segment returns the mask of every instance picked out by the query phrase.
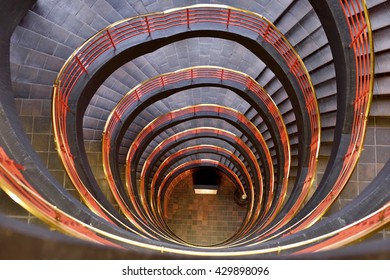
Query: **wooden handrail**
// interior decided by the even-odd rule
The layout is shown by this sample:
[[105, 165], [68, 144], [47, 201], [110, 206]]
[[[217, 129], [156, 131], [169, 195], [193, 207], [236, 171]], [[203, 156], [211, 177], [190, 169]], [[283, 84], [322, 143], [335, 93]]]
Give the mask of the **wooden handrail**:
[[[115, 47], [124, 41], [136, 36], [149, 35], [154, 32], [180, 26], [188, 28], [197, 24], [210, 23], [239, 27], [256, 33], [261, 36], [277, 50], [284, 59], [297, 79], [307, 103], [311, 100], [316, 100], [314, 90], [308, 73], [301, 59], [291, 45], [273, 24], [261, 15], [247, 11], [221, 5], [197, 5], [194, 6], [170, 10], [165, 12], [139, 16], [112, 24], [95, 35], [78, 48], [66, 62], [56, 79], [57, 89], [54, 94], [62, 95], [66, 100], [82, 75], [95, 60], [105, 52]], [[66, 122], [66, 115], [56, 103], [57, 98], [53, 98], [54, 102], [53, 109], [54, 114], [53, 123], [56, 128], [55, 133], [58, 145], [65, 147], [65, 150], [69, 151], [66, 136], [65, 126]], [[311, 157], [318, 157], [320, 126], [318, 104], [308, 107], [309, 112], [313, 117], [310, 121], [312, 140], [311, 145], [317, 147]], [[74, 167], [69, 153], [58, 150], [74, 184], [82, 184], [77, 178], [73, 178], [73, 174], [77, 173]], [[309, 170], [315, 170], [316, 160], [309, 160]], [[136, 91], [138, 100], [144, 93]], [[189, 76], [191, 79], [197, 76], [192, 71]], [[309, 189], [311, 182], [302, 189]], [[80, 186], [75, 189], [85, 189]], [[94, 206], [90, 204], [88, 206], [93, 208]], [[62, 138], [59, 134], [63, 134]]]
[[374, 71], [374, 51], [371, 27], [367, 7], [365, 1], [353, 0], [339, 0], [349, 28], [351, 42], [349, 45], [354, 51], [356, 63], [356, 83], [355, 100], [352, 105], [354, 114], [353, 115], [351, 137], [347, 151], [343, 158], [343, 164], [338, 177], [331, 191], [332, 195], [322, 200], [304, 221], [290, 233], [297, 232], [310, 225], [325, 212], [339, 195], [348, 181], [354, 170], [360, 156], [363, 147], [368, 115], [371, 103], [373, 89]]

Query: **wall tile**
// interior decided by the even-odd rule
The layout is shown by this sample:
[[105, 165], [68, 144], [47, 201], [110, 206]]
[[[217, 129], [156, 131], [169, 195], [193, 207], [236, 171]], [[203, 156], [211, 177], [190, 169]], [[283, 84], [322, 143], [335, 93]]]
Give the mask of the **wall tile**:
[[220, 187], [220, 192], [216, 195], [195, 195], [193, 189], [191, 180], [187, 179], [178, 184], [174, 189], [169, 199], [167, 215], [167, 224], [178, 236], [191, 243], [199, 245], [211, 245], [225, 240], [233, 235], [239, 228], [244, 218], [246, 212], [246, 208], [237, 205], [233, 200], [234, 186], [224, 180], [224, 185]]

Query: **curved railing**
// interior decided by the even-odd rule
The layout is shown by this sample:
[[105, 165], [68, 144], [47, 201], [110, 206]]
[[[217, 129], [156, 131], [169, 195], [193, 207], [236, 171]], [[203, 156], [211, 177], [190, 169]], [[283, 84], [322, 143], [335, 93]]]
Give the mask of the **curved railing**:
[[[265, 151], [267, 162], [267, 167], [269, 170], [269, 174], [273, 175], [273, 168], [271, 156], [267, 148], [265, 140], [255, 126], [239, 112], [229, 108], [216, 105], [204, 104], [202, 105], [191, 106], [170, 112], [157, 118], [146, 126], [138, 135], [133, 142], [128, 152], [127, 156], [126, 179], [127, 187], [130, 193], [134, 193], [129, 189], [134, 189], [129, 172], [133, 169], [130, 165], [131, 160], [135, 155], [141, 142], [145, 140], [146, 136], [153, 132], [154, 129], [169, 123], [177, 117], [189, 115], [193, 114], [194, 116], [198, 113], [212, 112], [217, 114], [216, 116], [222, 117], [225, 116], [230, 120], [238, 120], [247, 127], [256, 138], [256, 139], [260, 139], [261, 147]], [[273, 180], [271, 177], [270, 182], [270, 189], [273, 189]], [[242, 189], [243, 195], [247, 196], [245, 189]], [[146, 204], [146, 197], [140, 196], [144, 198], [143, 200]], [[262, 197], [262, 191], [260, 191], [260, 197]], [[141, 176], [141, 186], [143, 181]], [[148, 164], [146, 161], [144, 166]]]
[[[287, 236], [309, 227], [317, 221], [327, 210], [337, 198], [347, 183], [356, 165], [363, 147], [364, 138], [372, 95], [374, 74], [374, 51], [370, 23], [367, 9], [365, 1], [351, 0], [340, 0], [340, 6], [343, 10], [348, 25], [351, 38], [348, 46], [353, 49], [355, 55], [356, 69], [356, 89], [354, 102], [350, 105], [353, 110], [353, 116], [351, 138], [349, 142], [348, 149], [342, 161], [342, 167], [334, 184], [331, 190], [326, 197], [319, 202], [310, 212], [298, 221], [279, 232], [276, 236], [271, 234], [282, 228], [283, 223], [279, 224], [263, 233], [261, 238], [253, 238], [253, 245], [258, 244], [279, 236]], [[288, 216], [293, 216], [290, 212]]]
[[335, 249], [364, 237], [369, 233], [378, 229], [390, 222], [390, 202], [389, 202], [379, 209], [368, 215], [365, 218], [355, 222], [337, 231], [331, 233], [327, 239], [324, 235], [324, 240], [323, 240], [317, 244], [314, 244], [306, 249], [300, 250], [294, 254], [299, 254], [317, 252], [327, 250]]
[[50, 203], [36, 191], [32, 185], [27, 181], [21, 172], [25, 169], [23, 166], [16, 163], [10, 159], [2, 147], [0, 147], [0, 187], [14, 200], [24, 208], [37, 217], [53, 227], [63, 232], [81, 239], [116, 247], [118, 246], [97, 234], [87, 226], [83, 225], [80, 221], [58, 208], [57, 206]]
[[[204, 104], [200, 105], [192, 106], [173, 111], [165, 115], [160, 116], [146, 126], [138, 135], [133, 142], [127, 154], [126, 177], [126, 182], [128, 191], [131, 197], [135, 197], [135, 188], [130, 175], [135, 167], [131, 165], [132, 160], [139, 149], [140, 143], [144, 142], [146, 137], [152, 134], [153, 130], [169, 123], [179, 117], [182, 116], [190, 117], [207, 112], [215, 112], [215, 117], [219, 117], [231, 121], [236, 121], [244, 127], [246, 127], [258, 142], [265, 155], [264, 168], [268, 170], [269, 177], [269, 195], [266, 204], [267, 206], [272, 203], [273, 195], [273, 165], [271, 156], [266, 143], [262, 135], [257, 129], [247, 118], [237, 111], [232, 109], [216, 105], [210, 105]], [[262, 207], [263, 193], [263, 189], [259, 190], [258, 208]], [[143, 200], [143, 207], [146, 207], [145, 203], [146, 203], [145, 197], [143, 197], [142, 192], [144, 186], [141, 184], [141, 202]], [[255, 197], [251, 196], [252, 204]], [[245, 189], [242, 193], [246, 196]], [[257, 165], [257, 160], [255, 162]]]
[[[168, 214], [167, 216], [168, 210], [168, 206], [170, 198], [173, 192], [173, 190], [179, 183], [183, 181], [194, 173], [194, 169], [191, 169], [181, 173], [172, 180], [170, 184], [166, 187], [165, 193], [162, 197], [163, 200], [161, 204], [162, 204], [161, 208], [162, 216], [163, 219], [166, 220], [168, 219]], [[234, 184], [234, 182], [231, 183]]]
[[[140, 140], [142, 142], [142, 136], [150, 134], [146, 126], [145, 128], [134, 141], [128, 152], [126, 171], [126, 181], [130, 195], [134, 196], [135, 187], [128, 172], [132, 169], [130, 165], [131, 159], [134, 155], [134, 148]], [[261, 209], [262, 209], [263, 191], [263, 185], [261, 184], [256, 197], [253, 194], [253, 190], [249, 193], [250, 203], [250, 210], [247, 212], [251, 215], [255, 206], [254, 215], [251, 219], [257, 219]], [[263, 138], [254, 125], [250, 126], [249, 123], [247, 124], [256, 138], [260, 140], [261, 147], [265, 153], [266, 157], [266, 161], [263, 166], [270, 171], [268, 173], [273, 178], [273, 167], [271, 157]], [[219, 107], [211, 105], [200, 105], [198, 106], [185, 108], [179, 111], [179, 114], [191, 111], [195, 108], [197, 112], [202, 113], [202, 109], [215, 109]], [[229, 116], [233, 119], [242, 116], [240, 115], [237, 116], [235, 111], [227, 108], [220, 108], [219, 114]], [[141, 198], [145, 195], [145, 180], [141, 180], [140, 188]], [[187, 135], [184, 133], [174, 134], [174, 137], [167, 138], [170, 140], [175, 139], [175, 141], [180, 141], [180, 137]], [[268, 201], [272, 202], [273, 194], [271, 193], [268, 197], [267, 205], [270, 204]], [[259, 170], [257, 159], [255, 158], [254, 164], [257, 170]], [[214, 128], [218, 133], [223, 134], [225, 131]], [[145, 197], [143, 205], [146, 210], [149, 208], [145, 205], [147, 201]], [[241, 146], [246, 144], [241, 141], [237, 141], [243, 149], [246, 149]], [[162, 144], [166, 145], [169, 141], [164, 140]], [[187, 132], [199, 132], [196, 130], [188, 130]], [[247, 196], [247, 194], [243, 188], [243, 195]], [[176, 112], [172, 112], [172, 116], [175, 116]], [[159, 145], [160, 149], [165, 146]], [[269, 181], [273, 184], [273, 179]], [[144, 162], [146, 166], [148, 162]], [[261, 176], [257, 179], [261, 180]], [[170, 121], [170, 118], [165, 121]], [[246, 122], [243, 119], [243, 124]], [[153, 194], [153, 187], [151, 192]], [[154, 182], [155, 178], [151, 181]], [[254, 205], [255, 201], [257, 205]]]
[[[214, 138], [223, 140], [232, 145], [235, 144], [238, 148], [243, 150], [245, 155], [250, 158], [247, 159], [253, 162], [254, 170], [254, 176], [259, 180], [261, 189], [263, 187], [262, 180], [263, 182], [261, 173], [256, 157], [253, 152], [245, 143], [242, 139], [231, 132], [225, 130], [208, 127], [203, 127], [201, 128], [194, 128], [183, 131], [173, 135], [163, 141], [153, 150], [145, 161], [141, 173], [141, 174], [145, 175], [149, 172], [146, 171], [152, 167], [149, 163], [154, 161], [158, 157], [171, 145], [175, 143], [181, 144], [187, 140], [197, 138], [203, 138], [213, 136]], [[150, 206], [153, 210], [152, 213], [156, 213], [156, 199], [152, 196], [154, 196], [155, 190], [151, 188], [151, 194], [148, 201]], [[140, 189], [141, 195], [146, 196], [146, 193], [142, 194], [145, 190], [146, 186], [144, 181], [148, 178], [141, 177]], [[260, 213], [260, 203], [256, 208], [254, 212], [254, 217], [258, 217]], [[162, 199], [166, 199], [163, 196]]]
[[[285, 61], [296, 79], [302, 91], [310, 119], [311, 141], [309, 152], [310, 156], [308, 164], [308, 176], [303, 185], [298, 205], [302, 203], [314, 179], [313, 175], [316, 165], [316, 160], [318, 155], [320, 139], [320, 128], [319, 113], [314, 90], [308, 72], [299, 56], [291, 45], [272, 23], [262, 16], [254, 13], [222, 5], [197, 5], [189, 7], [176, 9], [158, 13], [135, 17], [121, 21], [111, 25], [99, 32], [76, 50], [67, 61], [57, 77], [54, 87], [53, 110], [53, 118], [54, 132], [56, 136], [58, 150], [73, 183], [79, 191], [84, 192], [86, 188], [78, 177], [67, 140], [58, 134], [66, 135], [66, 122], [68, 99], [70, 94], [81, 77], [88, 72], [88, 68], [104, 53], [119, 50], [123, 42], [137, 36], [151, 36], [155, 33], [175, 27], [182, 27], [189, 28], [206, 23], [214, 23], [225, 30], [231, 28], [239, 28], [253, 32], [272, 45]], [[96, 211], [103, 213], [99, 206], [86, 200], [87, 204]], [[251, 88], [256, 84], [251, 80], [247, 86]], [[139, 98], [137, 90], [134, 99]], [[294, 207], [293, 211], [298, 211], [298, 207]]]
[[[25, 208], [53, 226], [70, 234], [80, 237], [110, 245], [105, 239], [109, 239], [122, 242], [128, 244], [161, 252], [168, 251], [173, 253], [201, 255], [213, 255], [203, 252], [193, 252], [176, 249], [166, 249], [160, 246], [148, 246], [147, 244], [139, 243], [113, 235], [97, 228], [92, 227], [87, 223], [83, 223], [59, 210], [56, 206], [49, 203], [43, 196], [39, 195], [23, 176], [23, 171], [24, 167], [12, 161], [2, 149], [0, 149], [0, 185], [8, 194]], [[387, 203], [377, 211], [336, 232], [332, 232], [326, 236], [320, 236], [315, 241], [312, 239], [306, 240], [300, 244], [293, 243], [287, 246], [250, 252], [249, 251], [227, 254], [235, 256], [247, 254], [278, 252], [287, 249], [295, 248], [319, 241], [322, 239], [327, 239], [328, 247], [339, 246], [356, 239], [363, 234], [369, 233], [373, 226], [378, 227], [390, 221], [389, 204]], [[363, 95], [354, 102], [355, 119], [357, 126], [356, 132], [361, 130], [363, 120], [358, 120], [367, 111], [363, 108], [367, 105], [367, 98]], [[360, 2], [354, 1], [340, 1], [347, 12], [348, 8], [352, 13], [346, 13], [348, 20], [355, 17], [359, 18], [361, 16], [353, 11]], [[350, 45], [355, 48], [361, 38], [361, 34], [365, 32], [365, 28], [363, 24], [360, 29], [357, 27]], [[357, 146], [358, 152], [354, 148], [350, 148], [350, 154], [345, 157], [351, 159], [357, 158], [360, 152], [361, 146]], [[357, 133], [356, 139], [356, 143], [360, 141], [364, 136], [364, 130], [363, 133]], [[360, 74], [362, 84], [367, 77]], [[354, 23], [350, 23], [354, 28], [359, 25]], [[344, 168], [349, 169], [348, 165], [346, 162]], [[348, 171], [342, 175], [348, 177]], [[99, 235], [104, 236], [103, 240], [98, 237]], [[372, 52], [369, 60], [373, 60]], [[224, 255], [218, 253], [213, 256]], [[369, 82], [372, 83], [372, 74]], [[107, 37], [111, 37], [110, 32]], [[360, 57], [355, 58], [360, 61]], [[336, 239], [331, 240], [332, 236]], [[115, 44], [112, 43], [115, 49]]]
[[[156, 186], [155, 181], [152, 182], [151, 187], [154, 190], [156, 190], [157, 196], [153, 202], [156, 206], [157, 214], [159, 218], [163, 217], [162, 199], [163, 201], [162, 193], [176, 176], [182, 173], [186, 170], [191, 169], [198, 166], [206, 166], [213, 167], [220, 170], [229, 177], [231, 178], [234, 183], [239, 189], [243, 189], [243, 184], [235, 172], [234, 172], [226, 165], [216, 160], [210, 159], [197, 159], [193, 160], [187, 161], [169, 171], [163, 179], [160, 185]], [[248, 211], [242, 227], [243, 229], [249, 221], [251, 213]]]
[[[249, 186], [249, 196], [251, 200], [249, 208], [247, 212], [246, 218], [248, 221], [252, 214], [254, 207], [254, 189], [252, 179], [244, 163], [240, 160], [238, 156], [234, 155], [230, 150], [216, 146], [210, 145], [197, 145], [184, 148], [172, 154], [165, 159], [158, 167], [152, 180], [151, 185], [151, 193], [155, 192], [155, 189], [159, 188], [160, 184], [167, 173], [173, 164], [177, 164], [177, 161], [189, 156], [201, 153], [205, 153], [217, 155], [221, 156], [227, 159], [239, 168], [239, 173], [232, 171], [237, 175], [241, 175], [245, 178], [243, 182], [248, 182]], [[238, 182], [234, 185], [238, 185], [238, 189], [246, 196], [246, 192], [242, 182]], [[152, 199], [154, 206], [157, 203]], [[159, 199], [164, 200], [161, 196]], [[144, 187], [141, 184], [140, 188]], [[157, 213], [152, 213], [156, 216]], [[165, 225], [159, 224], [163, 227]], [[162, 209], [160, 212], [162, 213]], [[159, 217], [162, 218], [163, 216]]]
[[357, 163], [363, 148], [367, 122], [373, 93], [374, 71], [374, 50], [371, 27], [367, 7], [365, 1], [351, 0], [340, 0], [340, 5], [344, 13], [348, 25], [350, 36], [350, 40], [349, 47], [353, 49], [355, 56], [356, 70], [356, 88], [354, 101], [351, 105], [353, 109], [353, 113], [351, 137], [348, 147], [348, 150], [343, 159], [342, 168], [336, 181], [331, 191], [317, 206], [310, 214], [308, 218], [290, 233], [297, 232], [311, 224], [322, 215], [335, 200], [344, 188], [353, 172]]
[[53, 123], [53, 127], [57, 149], [65, 168], [65, 169], [75, 188], [79, 193], [84, 203], [95, 213], [112, 223], [118, 223], [132, 232], [137, 233], [135, 229], [131, 228], [123, 223], [114, 216], [101, 205], [85, 185], [79, 176], [74, 160], [73, 154], [71, 152], [67, 138], [67, 133], [66, 118], [70, 111], [67, 103], [67, 99], [62, 99], [63, 95], [59, 94], [56, 94], [56, 85], [54, 89], [55, 94], [53, 96], [53, 117], [52, 115]]
[[[149, 98], [150, 93], [155, 92], [178, 82], [189, 81], [195, 81], [198, 79], [216, 79], [219, 81], [229, 81], [240, 84], [252, 91], [266, 107], [273, 120], [275, 121], [282, 143], [284, 165], [282, 169], [283, 178], [288, 178], [290, 165], [290, 148], [287, 131], [281, 115], [277, 107], [273, 101], [263, 88], [249, 76], [240, 72], [220, 67], [202, 66], [198, 66], [180, 70], [155, 77], [137, 86], [125, 95], [113, 110], [107, 120], [103, 135], [103, 141], [102, 145], [103, 149], [103, 164], [110, 187], [112, 191], [116, 191], [116, 185], [112, 175], [111, 167], [109, 162], [112, 137], [113, 132], [124, 123], [123, 117], [128, 109], [137, 105], [139, 100]], [[174, 114], [167, 114], [165, 118], [161, 117], [157, 119], [144, 128], [143, 133], [144, 137], [156, 127], [165, 121], [173, 119]], [[275, 208], [273, 216], [276, 215], [282, 205], [287, 189], [288, 180], [284, 180], [281, 186], [280, 197]], [[135, 151], [138, 146], [137, 141], [141, 142], [143, 138], [138, 139], [133, 142], [131, 151]], [[273, 176], [270, 179], [270, 197], [273, 197]], [[272, 200], [267, 201], [267, 209], [269, 209]], [[268, 150], [265, 143], [263, 143], [263, 149]], [[245, 117], [241, 116], [240, 120], [245, 122]], [[133, 198], [134, 194], [130, 192], [130, 197]], [[131, 170], [127, 169], [127, 176]], [[252, 132], [258, 129], [251, 128]], [[178, 113], [183, 112], [178, 110]], [[149, 130], [144, 132], [147, 128]]]
[[[66, 138], [66, 117], [69, 112], [68, 101], [69, 94], [73, 89], [79, 78], [88, 72], [88, 67], [104, 52], [120, 48], [121, 43], [128, 38], [135, 36], [148, 35], [173, 26], [180, 26], [187, 24], [188, 28], [193, 24], [212, 22], [216, 19], [205, 11], [218, 8], [212, 8], [196, 6], [191, 10], [190, 8], [166, 11], [166, 14], [150, 15], [135, 18], [133, 22], [129, 23], [125, 21], [104, 30], [77, 50], [76, 54], [72, 55], [61, 72], [54, 87], [53, 108], [53, 119], [58, 149], [67, 171], [76, 187], [84, 198], [87, 205], [96, 212], [108, 219], [113, 219], [96, 201], [84, 186], [77, 174]], [[357, 80], [355, 101], [353, 105], [354, 113], [352, 135], [348, 151], [344, 158], [342, 170], [331, 192], [310, 215], [310, 219], [308, 219], [290, 233], [292, 233], [306, 227], [321, 215], [335, 199], [345, 185], [353, 170], [360, 154], [364, 138], [365, 129], [371, 97], [373, 82], [373, 48], [367, 11], [365, 5], [360, 5], [359, 1], [339, 1], [344, 11], [351, 33], [351, 47], [355, 51]], [[311, 84], [303, 75], [304, 67], [300, 60], [293, 60], [294, 53], [289, 49], [284, 49], [284, 39], [277, 39], [273, 36], [278, 33], [269, 24], [252, 30], [261, 33], [263, 38], [275, 46], [280, 54], [284, 57], [290, 68], [299, 81], [305, 95], [305, 99], [312, 118], [312, 126], [311, 155], [308, 174], [314, 174], [315, 161], [318, 154], [319, 132], [319, 124], [316, 128], [316, 122], [319, 121], [318, 108], [310, 92]], [[255, 20], [239, 21], [233, 17], [243, 12], [228, 7], [226, 18], [223, 12], [215, 17], [222, 25], [222, 18], [226, 19], [226, 27], [232, 26], [252, 29]], [[304, 184], [304, 190], [310, 185], [313, 178], [309, 176]], [[169, 16], [171, 20], [168, 26], [164, 26], [164, 22]], [[256, 15], [250, 14], [254, 18], [258, 20]], [[136, 92], [135, 98], [140, 98]]]
[[367, 235], [374, 230], [390, 222], [390, 203], [386, 204], [374, 212], [360, 219], [349, 225], [322, 235], [299, 242], [294, 242], [290, 244], [264, 249], [252, 250], [249, 248], [243, 251], [224, 251], [224, 252], [192, 250], [188, 248], [171, 248], [145, 243], [138, 242], [106, 231], [102, 229], [87, 224], [67, 214], [50, 203], [36, 192], [32, 186], [25, 179], [21, 172], [24, 168], [11, 160], [1, 147], [0, 150], [0, 186], [4, 190], [18, 203], [26, 209], [41, 219], [68, 234], [78, 237], [110, 246], [120, 247], [124, 248], [128, 245], [146, 249], [159, 253], [169, 252], [173, 254], [184, 255], [216, 257], [229, 256], [233, 257], [271, 253], [279, 253], [285, 250], [290, 250], [294, 249], [297, 251], [302, 247], [306, 247], [305, 251], [321, 250], [319, 243], [324, 242], [325, 246], [331, 246], [328, 242], [332, 238], [338, 242], [333, 242], [333, 246], [338, 246], [348, 244], [363, 235]]

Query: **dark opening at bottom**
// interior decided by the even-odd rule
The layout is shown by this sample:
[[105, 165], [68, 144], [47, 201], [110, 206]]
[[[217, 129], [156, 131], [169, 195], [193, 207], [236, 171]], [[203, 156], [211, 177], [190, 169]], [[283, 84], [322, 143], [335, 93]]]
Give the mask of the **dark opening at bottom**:
[[194, 190], [196, 194], [217, 194], [219, 186], [221, 182], [221, 176], [218, 171], [214, 168], [206, 167], [198, 167], [194, 172], [192, 176], [193, 178], [193, 184]]

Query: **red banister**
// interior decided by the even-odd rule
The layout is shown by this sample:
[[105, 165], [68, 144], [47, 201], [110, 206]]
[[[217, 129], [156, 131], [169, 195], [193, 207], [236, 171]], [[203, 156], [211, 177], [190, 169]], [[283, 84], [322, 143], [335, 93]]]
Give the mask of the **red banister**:
[[108, 36], [113, 48], [115, 49], [113, 50], [116, 50], [116, 46], [114, 41], [111, 35], [109, 30], [107, 30], [107, 36]]
[[2, 147], [0, 147], [0, 187], [13, 199], [24, 208], [29, 211], [40, 219], [51, 225], [76, 237], [98, 243], [112, 246], [119, 247], [113, 243], [99, 236], [87, 225], [61, 210], [59, 207], [50, 203], [41, 195], [37, 192], [33, 186], [29, 183], [21, 172], [25, 168], [11, 160]]
[[[216, 67], [196, 67], [198, 68], [185, 69], [175, 72], [164, 74], [163, 80], [160, 75], [143, 83], [136, 87], [138, 92], [142, 92], [142, 96], [149, 94], [148, 91], [157, 90], [156, 86], [163, 87], [162, 80], [166, 86], [184, 79], [191, 80], [198, 78], [211, 78], [220, 79], [223, 73], [224, 80], [228, 79], [236, 82], [240, 82], [244, 85], [249, 85], [251, 90], [262, 100], [275, 120], [281, 136], [286, 164], [283, 168], [284, 177], [287, 178], [289, 173], [289, 167], [290, 157], [288, 136], [281, 116], [276, 106], [264, 90], [255, 82], [250, 77], [238, 72], [227, 69], [223, 69]], [[129, 106], [132, 106], [131, 97], [134, 95], [130, 91], [119, 103], [113, 112], [119, 111], [121, 116]], [[110, 174], [111, 170], [108, 161], [111, 144], [104, 137], [103, 142], [103, 158], [106, 158], [104, 166], [106, 174]], [[119, 124], [119, 120], [111, 117], [107, 122], [105, 130], [105, 135], [111, 135], [115, 128]], [[132, 150], [136, 149], [143, 140], [149, 133], [143, 133], [134, 143]], [[286, 179], [282, 184], [281, 197], [285, 197], [288, 182]], [[147, 127], [148, 131], [155, 126], [167, 118], [162, 117], [157, 119], [156, 123], [152, 123]], [[282, 200], [277, 202], [276, 210], [273, 215], [276, 215], [283, 202]], [[112, 192], [117, 192], [115, 184], [109, 181], [109, 185]], [[270, 197], [272, 197], [274, 191], [272, 187], [270, 190]], [[271, 202], [267, 202], [267, 211], [271, 205]], [[169, 120], [173, 116], [169, 114]], [[141, 215], [141, 213], [138, 209], [138, 214]], [[135, 203], [134, 198], [131, 203]]]
[[362, 149], [363, 145], [367, 119], [371, 101], [373, 82], [373, 73], [374, 57], [370, 23], [365, 3], [363, 0], [363, 7], [359, 0], [339, 0], [346, 19], [349, 30], [351, 43], [349, 45], [353, 50], [355, 55], [356, 71], [356, 85], [355, 98], [351, 105], [354, 111], [353, 116], [351, 137], [347, 151], [343, 158], [343, 164], [338, 177], [330, 193], [310, 214], [310, 218], [306, 220], [297, 227], [291, 233], [297, 232], [313, 223], [331, 204], [336, 199], [347, 183], [356, 165]]
[[[82, 68], [76, 60], [81, 60], [84, 70], [88, 71], [88, 67], [101, 55], [105, 52], [116, 47], [122, 42], [137, 36], [150, 35], [154, 32], [180, 26], [191, 27], [199, 24], [210, 23], [225, 26], [229, 17], [228, 25], [248, 30], [261, 36], [277, 50], [292, 70], [301, 88], [306, 104], [310, 98], [315, 100], [315, 94], [306, 70], [301, 60], [293, 48], [273, 24], [260, 15], [233, 8], [215, 5], [203, 6], [196, 6], [136, 17], [113, 24], [84, 43], [68, 60], [60, 72], [57, 79], [58, 89], [56, 93], [64, 96], [65, 101], [84, 72]], [[63, 105], [53, 104], [53, 120], [58, 145], [63, 145], [66, 151], [70, 151], [67, 143], [65, 126], [67, 114], [64, 110], [57, 108]], [[309, 115], [312, 115], [311, 122], [312, 145], [316, 145], [315, 153], [309, 156], [317, 157], [319, 146], [319, 121], [318, 106], [308, 107]], [[77, 177], [77, 173], [69, 153], [60, 151], [64, 164], [71, 175]], [[169, 78], [194, 79], [203, 75], [209, 76], [205, 70], [187, 72], [185, 77], [167, 76], [165, 85], [169, 84]], [[140, 87], [137, 92], [137, 101], [148, 92], [162, 85], [155, 81], [147, 85], [151, 88]], [[242, 83], [242, 77], [232, 75], [230, 80]], [[315, 160], [309, 160], [310, 164], [314, 164], [314, 166], [309, 166], [309, 170], [315, 170], [315, 165]], [[71, 180], [76, 184], [83, 184], [76, 177]], [[225, 80], [226, 72], [222, 74]], [[54, 98], [54, 104], [59, 100]], [[84, 189], [80, 185], [79, 189]]]
[[[153, 189], [161, 187], [156, 185], [157, 178], [160, 178], [162, 170], [166, 167], [170, 165], [172, 161], [173, 161], [179, 157], [185, 155], [191, 155], [196, 149], [199, 152], [203, 150], [211, 150], [216, 151], [220, 154], [224, 155], [226, 157], [232, 157], [236, 163], [240, 165], [240, 167], [244, 170], [244, 174], [248, 181], [252, 184], [251, 182], [251, 178], [244, 164], [238, 157], [227, 150], [222, 148], [209, 145], [200, 145], [198, 146], [188, 147], [181, 150], [167, 157], [158, 168], [153, 178], [151, 185], [152, 190]], [[248, 210], [244, 224], [248, 223], [254, 209], [253, 200], [254, 194], [251, 194], [251, 205], [249, 210]], [[246, 195], [245, 190], [241, 182], [238, 183], [238, 188], [240, 188], [242, 192]], [[253, 186], [249, 186], [249, 187], [253, 193]], [[257, 212], [260, 213], [260, 207]], [[231, 174], [235, 174], [233, 171]], [[235, 177], [238, 178], [238, 176]], [[241, 226], [244, 227], [244, 225]]]
[[[189, 113], [193, 113], [194, 115], [198, 112], [202, 111], [207, 112], [218, 112], [223, 113], [228, 116], [233, 120], [243, 117], [243, 122], [251, 131], [255, 137], [259, 140], [266, 155], [267, 165], [269, 169], [269, 173], [271, 174], [270, 183], [269, 198], [265, 205], [269, 206], [272, 201], [273, 195], [273, 167], [271, 157], [262, 136], [255, 126], [240, 113], [234, 110], [214, 105], [197, 105], [177, 110], [161, 116], [147, 126], [137, 137], [130, 148], [127, 156], [126, 173], [126, 180], [127, 188], [131, 197], [135, 195], [133, 191], [133, 186], [129, 172], [131, 172], [131, 167], [130, 163], [136, 152], [140, 144], [150, 133], [150, 127], [154, 128], [158, 124], [163, 124], [168, 122], [172, 119], [172, 115], [176, 118]], [[144, 190], [143, 179], [141, 179], [140, 189], [141, 195], [141, 200], [146, 201], [145, 191]], [[259, 195], [259, 201], [262, 201], [262, 186]], [[256, 164], [258, 163], [254, 156], [251, 160]], [[145, 165], [143, 168], [142, 175], [145, 176]], [[143, 208], [147, 211], [146, 205], [144, 203]], [[259, 178], [261, 179], [261, 173], [258, 173]], [[261, 204], [257, 205], [260, 211]], [[244, 144], [241, 139], [239, 143]], [[116, 191], [113, 185], [113, 191]], [[265, 212], [269, 210], [266, 207]], [[108, 169], [105, 173], [109, 173]], [[148, 157], [147, 161], [150, 161]], [[252, 195], [252, 200], [254, 199]]]

